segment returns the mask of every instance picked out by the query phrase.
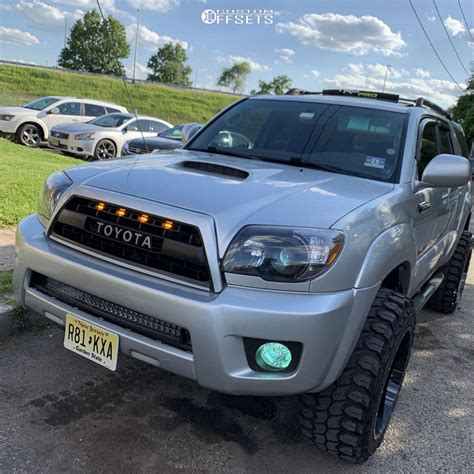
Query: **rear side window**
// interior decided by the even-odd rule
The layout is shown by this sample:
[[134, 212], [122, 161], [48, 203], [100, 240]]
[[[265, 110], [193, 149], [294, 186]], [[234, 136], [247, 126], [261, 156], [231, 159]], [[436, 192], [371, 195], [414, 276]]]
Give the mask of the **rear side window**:
[[160, 122], [154, 121], [149, 121], [150, 127], [149, 131], [152, 132], [161, 133], [166, 130], [168, 130], [169, 127], [164, 124]]
[[85, 107], [85, 115], [95, 117], [100, 116], [105, 114], [105, 108], [102, 106], [94, 104], [87, 104], [86, 102]]
[[106, 107], [107, 113], [120, 113], [121, 111], [117, 109], [110, 107]]
[[464, 157], [468, 158], [468, 154], [469, 155], [467, 146], [464, 134], [460, 128], [455, 127], [455, 133], [461, 149], [461, 153]]
[[450, 133], [450, 130], [446, 128], [442, 127], [439, 128], [440, 138], [440, 153], [444, 153], [451, 154], [454, 152]]
[[420, 179], [426, 166], [438, 153], [437, 147], [436, 130], [436, 122], [430, 122], [424, 127], [421, 139], [421, 143], [420, 154], [418, 164], [418, 175]]

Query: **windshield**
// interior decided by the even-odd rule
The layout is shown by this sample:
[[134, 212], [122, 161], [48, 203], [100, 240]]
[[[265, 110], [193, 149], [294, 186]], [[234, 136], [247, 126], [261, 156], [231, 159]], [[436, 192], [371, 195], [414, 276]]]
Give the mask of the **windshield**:
[[131, 119], [129, 116], [121, 114], [107, 114], [109, 115], [104, 115], [90, 121], [89, 123], [97, 126], [109, 128], [114, 128], [119, 127]]
[[48, 107], [59, 101], [59, 99], [58, 98], [50, 97], [45, 97], [47, 98], [42, 98], [26, 104], [22, 106], [28, 109], [39, 110], [37, 111], [43, 110]]
[[184, 126], [184, 123], [183, 125], [179, 125], [165, 131], [157, 135], [160, 137], [179, 141], [181, 141], [182, 137], [183, 137], [182, 130]]
[[203, 130], [187, 148], [272, 161], [279, 161], [300, 166], [308, 166], [367, 178], [395, 182], [397, 173], [397, 162], [403, 146], [403, 135], [405, 114], [375, 109], [311, 102], [262, 99], [248, 99], [234, 106]]

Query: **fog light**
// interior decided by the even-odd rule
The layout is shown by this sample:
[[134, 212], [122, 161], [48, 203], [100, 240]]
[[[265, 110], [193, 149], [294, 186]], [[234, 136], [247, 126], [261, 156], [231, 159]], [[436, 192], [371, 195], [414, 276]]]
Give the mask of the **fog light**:
[[262, 369], [272, 371], [277, 371], [286, 369], [291, 364], [292, 356], [290, 349], [281, 343], [269, 342], [260, 346], [256, 352], [255, 358], [257, 363]]

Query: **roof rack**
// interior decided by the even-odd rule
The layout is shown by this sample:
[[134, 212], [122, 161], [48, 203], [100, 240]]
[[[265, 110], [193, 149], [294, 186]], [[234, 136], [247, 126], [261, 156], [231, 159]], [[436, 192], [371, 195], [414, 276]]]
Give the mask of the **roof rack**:
[[354, 90], [346, 89], [327, 89], [320, 91], [314, 92], [292, 87], [285, 95], [320, 95], [341, 96], [383, 100], [393, 102], [400, 102], [407, 103], [412, 106], [428, 108], [437, 112], [438, 113], [451, 120], [452, 116], [448, 112], [438, 105], [422, 97], [415, 100], [413, 99], [402, 98], [397, 94], [392, 94], [383, 92]]

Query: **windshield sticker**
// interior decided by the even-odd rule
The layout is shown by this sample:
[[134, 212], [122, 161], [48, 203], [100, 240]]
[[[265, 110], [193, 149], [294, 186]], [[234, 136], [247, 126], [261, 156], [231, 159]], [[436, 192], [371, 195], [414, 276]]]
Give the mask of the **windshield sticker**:
[[364, 166], [380, 169], [384, 169], [385, 167], [385, 158], [369, 156], [367, 156], [365, 162], [364, 161]]

